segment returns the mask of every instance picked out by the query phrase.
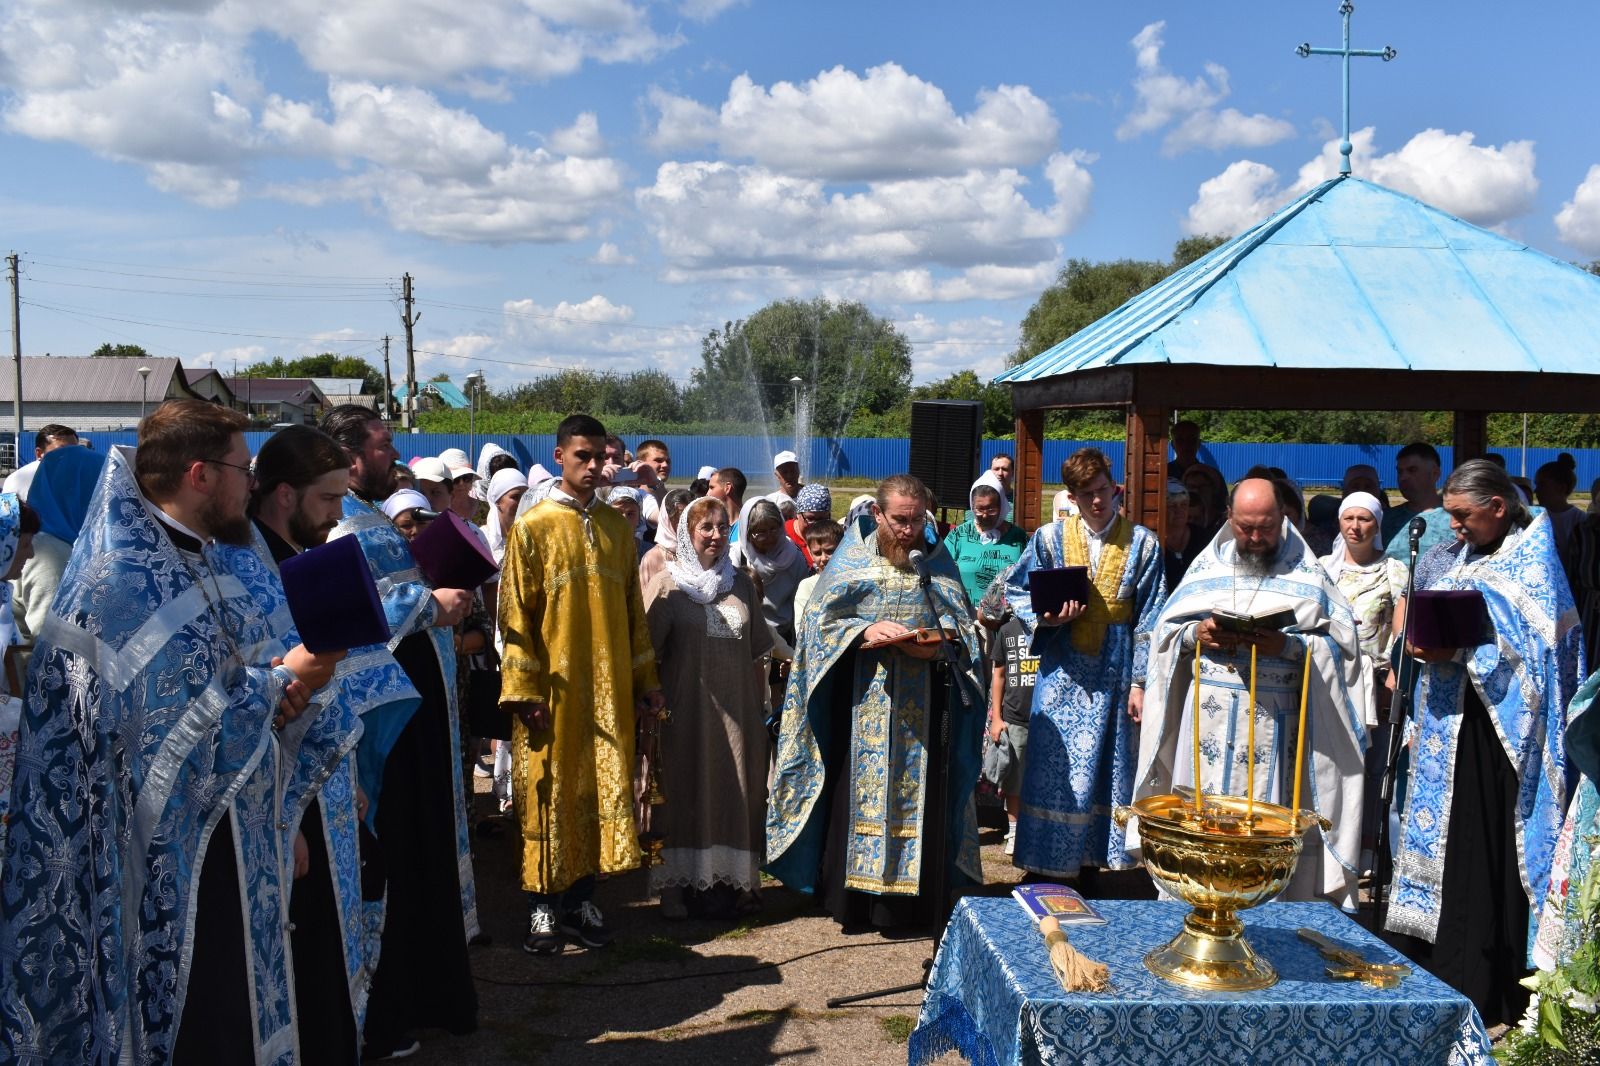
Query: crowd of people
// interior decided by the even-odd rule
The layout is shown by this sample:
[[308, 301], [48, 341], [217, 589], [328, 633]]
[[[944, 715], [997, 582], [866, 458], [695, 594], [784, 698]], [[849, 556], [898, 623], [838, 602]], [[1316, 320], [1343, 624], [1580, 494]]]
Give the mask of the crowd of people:
[[[998, 455], [945, 525], [925, 484], [897, 474], [843, 508], [784, 451], [768, 473], [708, 467], [675, 488], [670, 450], [660, 439], [628, 445], [587, 414], [562, 421], [548, 470], [496, 447], [400, 460], [391, 431], [371, 409], [351, 404], [273, 435], [251, 456], [242, 415], [208, 403], [167, 401], [141, 422], [138, 446], [101, 455], [53, 425], [0, 495], [0, 636], [8, 647], [0, 708], [0, 1046], [16, 1062], [347, 1063], [405, 1058], [424, 1029], [466, 1034], [479, 1024], [470, 949], [481, 942], [472, 850], [501, 835], [515, 842], [528, 954], [605, 949], [614, 934], [595, 898], [599, 881], [644, 866], [662, 917], [736, 921], [761, 912], [763, 876], [809, 895], [847, 930], [938, 924], [960, 889], [980, 883], [978, 801], [993, 796], [1009, 823], [1003, 848], [1026, 877], [1096, 890], [1099, 872], [1138, 866], [1141, 843], [1111, 813], [1136, 799], [1193, 787], [1287, 805], [1299, 787], [1333, 827], [1310, 836], [1286, 898], [1326, 899], [1354, 912], [1373, 859], [1388, 710], [1412, 703], [1388, 932], [1412, 957], [1470, 997], [1490, 1025], [1521, 1014], [1530, 942], [1546, 963], [1576, 948], [1569, 873], [1589, 862], [1600, 760], [1579, 686], [1600, 628], [1600, 518], [1571, 506], [1576, 464], [1553, 462], [1524, 486], [1489, 459], [1464, 461], [1443, 481], [1437, 451], [1420, 442], [1399, 451], [1393, 505], [1373, 467], [1350, 467], [1340, 491], [1308, 499], [1281, 470], [1254, 467], [1234, 482], [1202, 458], [1192, 422], [1176, 426], [1163, 536], [1128, 518], [1107, 457], [1086, 447], [1066, 460], [1052, 521], [1030, 534], [1012, 523], [1015, 465]], [[285, 584], [284, 575], [328, 565], [342, 539], [344, 567], [365, 565], [388, 638], [348, 649], [310, 638], [342, 575]], [[1414, 557], [1415, 589], [1477, 589], [1495, 632], [1469, 647], [1403, 641]], [[495, 565], [481, 582], [440, 577], [436, 523], [462, 530]], [[1040, 574], [1083, 566], [1088, 591], [1040, 603]], [[1303, 780], [1293, 779], [1301, 701], [1308, 713]]]

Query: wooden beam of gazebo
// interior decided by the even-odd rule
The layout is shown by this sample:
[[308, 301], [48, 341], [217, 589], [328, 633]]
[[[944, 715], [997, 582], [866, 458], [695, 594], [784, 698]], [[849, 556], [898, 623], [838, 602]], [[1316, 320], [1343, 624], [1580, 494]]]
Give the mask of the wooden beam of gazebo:
[[1455, 460], [1486, 452], [1488, 412], [1600, 412], [1600, 278], [1387, 189], [1355, 179], [1335, 178], [1057, 345], [997, 379], [1011, 385], [1017, 418], [1017, 519], [1030, 530], [1042, 521], [1044, 413], [1048, 409], [1117, 408], [1126, 416], [1126, 509], [1133, 520], [1164, 533], [1167, 437], [1172, 411], [1222, 409], [1453, 410]]

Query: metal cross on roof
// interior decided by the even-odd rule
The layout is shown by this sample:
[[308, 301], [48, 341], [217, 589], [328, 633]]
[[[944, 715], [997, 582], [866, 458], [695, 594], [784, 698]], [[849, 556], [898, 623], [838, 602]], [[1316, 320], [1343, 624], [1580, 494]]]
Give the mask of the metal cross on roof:
[[1314, 55], [1330, 55], [1343, 57], [1343, 131], [1340, 146], [1341, 159], [1340, 174], [1345, 175], [1351, 174], [1350, 105], [1350, 57], [1376, 57], [1388, 62], [1396, 57], [1397, 53], [1393, 47], [1385, 46], [1382, 50], [1354, 49], [1350, 48], [1350, 21], [1354, 6], [1351, 0], [1343, 0], [1340, 6], [1340, 12], [1343, 18], [1343, 46], [1339, 48], [1312, 47], [1309, 43], [1303, 43], [1296, 48], [1296, 54], [1304, 58]]

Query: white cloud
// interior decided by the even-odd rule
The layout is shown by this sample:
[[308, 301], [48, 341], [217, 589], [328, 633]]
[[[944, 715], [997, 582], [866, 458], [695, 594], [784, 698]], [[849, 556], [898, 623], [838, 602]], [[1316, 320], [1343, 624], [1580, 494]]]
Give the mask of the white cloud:
[[579, 114], [573, 125], [556, 131], [548, 138], [548, 146], [557, 153], [587, 158], [594, 158], [606, 154], [606, 144], [600, 133], [597, 116], [592, 112], [584, 112]]
[[[452, 240], [573, 240], [590, 234], [593, 211], [623, 190], [621, 168], [609, 157], [593, 112], [548, 136], [548, 149], [518, 146], [465, 110], [446, 107], [422, 85], [447, 85], [481, 99], [507, 99], [509, 81], [568, 74], [588, 62], [628, 62], [655, 56], [678, 41], [651, 28], [648, 5], [630, 0], [379, 0], [332, 6], [317, 0], [287, 0], [265, 5], [236, 0], [112, 0], [110, 11], [103, 0], [17, 0], [0, 11], [0, 85], [11, 91], [0, 120], [7, 131], [27, 137], [76, 143], [110, 159], [141, 164], [154, 187], [206, 206], [225, 207], [261, 195], [307, 204], [357, 198], [380, 206], [397, 228]], [[257, 79], [251, 45], [263, 34], [274, 34], [296, 49], [311, 68], [329, 73], [327, 101], [290, 99], [266, 92]], [[292, 177], [262, 189], [251, 181], [256, 166], [276, 156], [328, 161], [346, 172], [340, 177]]]
[[420, 340], [428, 373], [449, 372], [457, 379], [479, 360], [495, 388], [572, 368], [622, 372], [656, 368], [682, 378], [696, 363], [702, 331], [699, 327], [685, 325], [682, 329], [630, 328], [635, 310], [598, 292], [586, 298], [544, 305], [531, 298], [504, 301], [501, 316], [490, 325], [442, 338]]
[[179, 196], [205, 207], [222, 208], [234, 206], [241, 197], [242, 184], [238, 178], [220, 168], [173, 162], [156, 162], [148, 165], [147, 177], [151, 185], [160, 191]]
[[989, 316], [944, 321], [918, 312], [910, 318], [897, 321], [895, 326], [913, 345], [913, 380], [917, 383], [941, 379], [962, 370], [973, 370], [981, 380], [988, 381], [1004, 369], [1005, 357], [1014, 346], [1014, 338], [1008, 336], [1015, 326]]
[[1228, 70], [1215, 62], [1206, 64], [1204, 74], [1190, 80], [1169, 72], [1160, 61], [1165, 21], [1148, 24], [1129, 42], [1135, 51], [1137, 73], [1133, 83], [1137, 105], [1115, 131], [1119, 140], [1130, 140], [1175, 124], [1163, 140], [1162, 153], [1168, 156], [1199, 148], [1217, 150], [1233, 147], [1259, 147], [1289, 138], [1295, 132], [1292, 123], [1263, 114], [1247, 115], [1234, 108], [1216, 109], [1230, 94]]
[[[1356, 175], [1409, 195], [1475, 224], [1496, 227], [1533, 209], [1538, 186], [1532, 141], [1509, 141], [1500, 146], [1477, 145], [1472, 132], [1447, 133], [1437, 129], [1422, 130], [1397, 151], [1379, 155], [1374, 148], [1375, 134], [1372, 126], [1352, 133], [1352, 169]], [[1295, 182], [1284, 186], [1276, 169], [1250, 160], [1239, 160], [1199, 186], [1197, 199], [1190, 207], [1181, 228], [1187, 233], [1236, 234], [1339, 172], [1338, 140], [1329, 140], [1317, 156], [1299, 168]]]
[[[958, 299], [991, 291], [1020, 269], [1030, 279], [1053, 264], [1059, 252], [1057, 242], [1085, 212], [1093, 181], [1084, 166], [1089, 156], [1057, 154], [1044, 167], [1055, 198], [1047, 209], [1035, 208], [1021, 192], [1028, 180], [1014, 169], [972, 170], [956, 176], [875, 182], [859, 193], [828, 192], [821, 180], [783, 175], [759, 166], [738, 166], [723, 162], [664, 163], [652, 186], [636, 191], [637, 202], [668, 261], [668, 280], [768, 277], [781, 280], [795, 271], [854, 279], [859, 287], [899, 290], [907, 300]], [[958, 274], [958, 281], [935, 278], [933, 268]]]
[[623, 253], [614, 242], [602, 242], [589, 261], [595, 265], [610, 266], [619, 266], [632, 265], [636, 260], [634, 256]]
[[803, 83], [779, 82], [764, 88], [743, 74], [734, 79], [718, 111], [655, 87], [645, 102], [660, 115], [648, 139], [658, 151], [669, 152], [715, 142], [724, 157], [750, 160], [758, 166], [789, 175], [841, 181], [877, 180], [892, 177], [953, 176], [975, 167], [1025, 166], [1040, 162], [1056, 146], [1059, 127], [1047, 104], [1026, 87], [1006, 85], [980, 91], [975, 110], [958, 115], [941, 89], [891, 62], [869, 69], [864, 77], [838, 66]]
[[572, 74], [588, 62], [635, 62], [654, 58], [682, 42], [677, 34], [658, 34], [650, 25], [647, 6], [622, 0], [564, 0], [534, 3], [523, 0], [370, 0], [353, 4], [329, 4], [322, 0], [283, 0], [271, 5], [250, 0], [226, 0], [216, 20], [244, 35], [264, 28], [292, 42], [311, 69], [336, 76], [448, 86], [492, 71], [534, 81]]
[[749, 0], [683, 0], [678, 8], [686, 17], [698, 21], [710, 21], [732, 7], [745, 5]]
[[1578, 185], [1571, 199], [1564, 203], [1555, 217], [1558, 233], [1564, 242], [1586, 255], [1600, 256], [1600, 163], [1590, 167], [1583, 181]]

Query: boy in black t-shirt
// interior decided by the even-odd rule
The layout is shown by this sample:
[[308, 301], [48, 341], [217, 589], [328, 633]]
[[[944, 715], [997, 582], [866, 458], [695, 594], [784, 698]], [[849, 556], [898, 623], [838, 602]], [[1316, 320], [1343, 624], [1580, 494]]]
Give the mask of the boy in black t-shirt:
[[1020, 621], [1008, 613], [991, 641], [989, 657], [993, 670], [988, 728], [990, 739], [996, 743], [1008, 743], [1012, 750], [1012, 760], [998, 784], [1002, 791], [1009, 822], [1005, 844], [1005, 854], [1010, 855], [1014, 852], [1017, 819], [1020, 809], [1028, 730], [1039, 658], [1029, 653], [1027, 635]]

